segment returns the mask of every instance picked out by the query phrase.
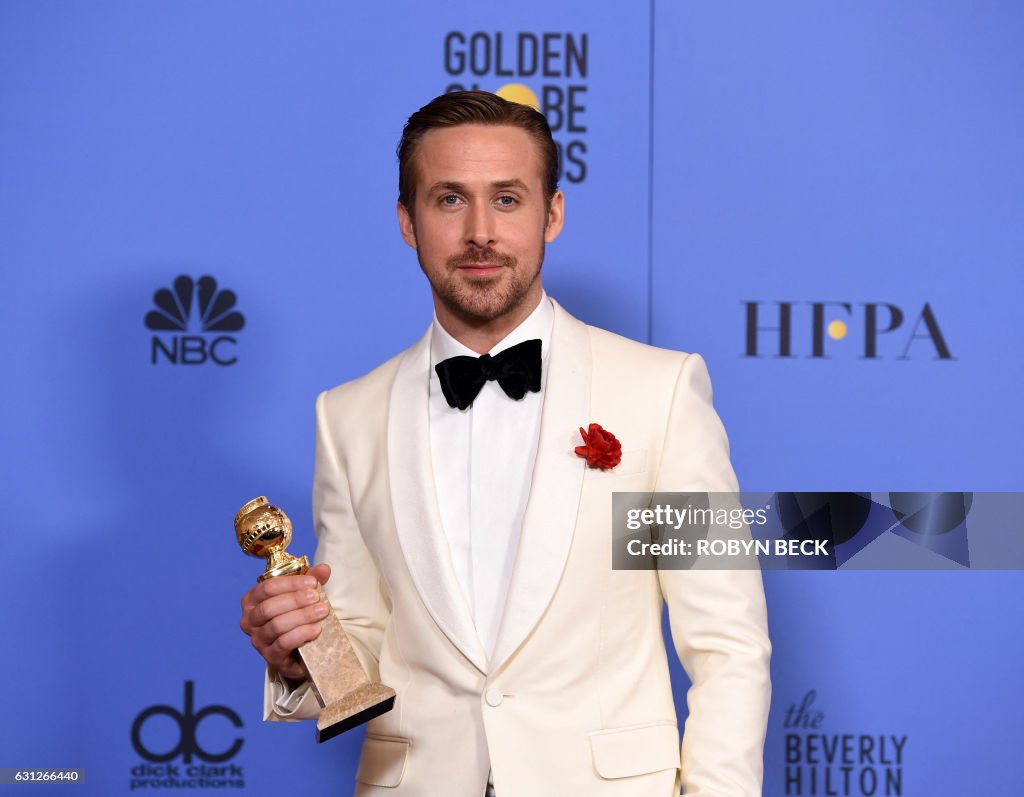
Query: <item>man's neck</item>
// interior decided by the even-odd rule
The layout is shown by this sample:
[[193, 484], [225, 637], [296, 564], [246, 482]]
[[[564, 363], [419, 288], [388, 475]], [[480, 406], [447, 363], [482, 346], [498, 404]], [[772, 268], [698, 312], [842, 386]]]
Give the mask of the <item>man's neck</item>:
[[469, 320], [452, 313], [435, 298], [435, 313], [438, 321], [447, 333], [463, 345], [480, 355], [487, 353], [529, 317], [539, 304], [544, 292], [538, 289], [535, 296], [531, 292], [518, 307], [508, 313], [497, 318], [482, 322]]

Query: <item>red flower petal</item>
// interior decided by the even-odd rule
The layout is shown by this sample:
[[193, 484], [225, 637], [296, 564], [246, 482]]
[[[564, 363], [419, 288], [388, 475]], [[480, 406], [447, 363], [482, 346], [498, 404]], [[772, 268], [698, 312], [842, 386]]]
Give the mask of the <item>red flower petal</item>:
[[581, 427], [580, 432], [585, 444], [574, 449], [577, 456], [586, 459], [588, 467], [607, 470], [616, 467], [621, 461], [621, 445], [615, 436], [595, 423], [591, 423], [586, 431]]

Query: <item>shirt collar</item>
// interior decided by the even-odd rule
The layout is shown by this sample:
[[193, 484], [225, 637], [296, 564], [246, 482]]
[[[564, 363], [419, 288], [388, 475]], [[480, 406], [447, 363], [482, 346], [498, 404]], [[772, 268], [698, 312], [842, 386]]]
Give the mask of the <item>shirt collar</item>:
[[[538, 305], [531, 314], [488, 352], [492, 356], [524, 341], [537, 338], [542, 341], [542, 363], [547, 359], [554, 318], [553, 304], [543, 291]], [[432, 374], [437, 363], [454, 356], [467, 356], [478, 357], [478, 354], [461, 343], [448, 333], [439, 322], [435, 312], [432, 324], [431, 345], [431, 370]]]

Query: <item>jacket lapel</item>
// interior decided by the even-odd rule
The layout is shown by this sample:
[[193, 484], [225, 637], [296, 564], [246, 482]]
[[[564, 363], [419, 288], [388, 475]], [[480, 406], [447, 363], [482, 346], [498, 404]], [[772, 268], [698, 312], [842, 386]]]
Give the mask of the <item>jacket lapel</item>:
[[591, 353], [587, 327], [554, 303], [555, 315], [546, 381], [538, 450], [527, 508], [501, 626], [487, 672], [494, 674], [520, 646], [538, 622], [551, 600], [562, 575], [573, 537], [585, 470], [573, 449], [579, 442], [578, 428], [588, 422], [590, 407]]
[[432, 618], [452, 643], [482, 672], [486, 672], [486, 654], [479, 639], [452, 565], [448, 543], [441, 523], [432, 466], [429, 424], [429, 358], [431, 333], [427, 334], [406, 352], [399, 367], [391, 393], [388, 426], [388, 460], [392, 505], [399, 541], [414, 585]]

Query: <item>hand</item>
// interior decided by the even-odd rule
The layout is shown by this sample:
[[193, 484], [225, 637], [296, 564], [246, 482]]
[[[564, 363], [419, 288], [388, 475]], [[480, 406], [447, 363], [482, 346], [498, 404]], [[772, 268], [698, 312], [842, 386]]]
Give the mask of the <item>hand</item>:
[[316, 589], [317, 583], [326, 585], [331, 573], [330, 566], [323, 563], [309, 569], [306, 574], [274, 577], [259, 583], [243, 596], [242, 604], [241, 630], [250, 636], [252, 644], [271, 667], [289, 680], [303, 680], [308, 676], [295, 650], [320, 635], [320, 622], [331, 609], [327, 603], [320, 600]]

